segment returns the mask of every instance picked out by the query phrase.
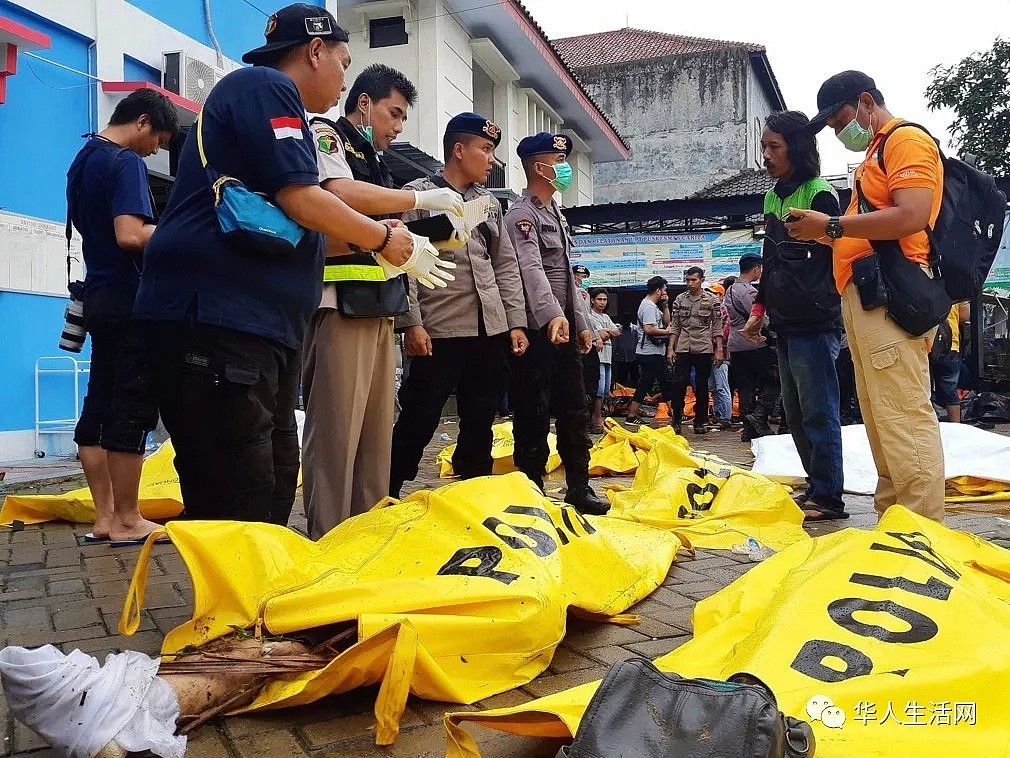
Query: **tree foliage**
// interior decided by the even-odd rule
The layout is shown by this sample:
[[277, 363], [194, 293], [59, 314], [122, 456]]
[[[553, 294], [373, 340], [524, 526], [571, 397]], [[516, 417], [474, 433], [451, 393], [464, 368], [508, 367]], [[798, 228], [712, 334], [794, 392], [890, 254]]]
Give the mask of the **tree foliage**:
[[997, 38], [990, 50], [973, 53], [950, 67], [935, 66], [929, 73], [934, 79], [925, 92], [928, 107], [932, 110], [947, 107], [954, 109], [955, 119], [949, 128], [955, 146], [960, 154], [971, 153], [977, 155], [979, 168], [997, 176], [1010, 176], [1010, 42]]

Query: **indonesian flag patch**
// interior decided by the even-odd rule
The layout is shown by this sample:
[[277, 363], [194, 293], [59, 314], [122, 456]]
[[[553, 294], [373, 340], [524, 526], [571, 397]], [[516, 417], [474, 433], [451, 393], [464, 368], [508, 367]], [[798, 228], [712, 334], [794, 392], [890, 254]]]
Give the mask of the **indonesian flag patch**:
[[287, 138], [303, 139], [301, 119], [296, 117], [278, 117], [270, 119], [270, 123], [276, 140]]

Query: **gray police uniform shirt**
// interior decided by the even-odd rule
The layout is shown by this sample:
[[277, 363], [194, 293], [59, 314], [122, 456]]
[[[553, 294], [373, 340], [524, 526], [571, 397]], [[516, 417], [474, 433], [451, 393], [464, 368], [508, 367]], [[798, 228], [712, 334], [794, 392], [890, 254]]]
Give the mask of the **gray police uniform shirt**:
[[640, 304], [637, 315], [639, 330], [639, 340], [636, 346], [636, 355], [666, 355], [668, 338], [664, 336], [660, 338], [652, 337], [663, 341], [659, 344], [654, 344], [641, 328], [642, 325], [650, 325], [660, 329], [665, 328], [663, 313], [656, 303], [645, 297]]
[[723, 322], [721, 308], [713, 294], [703, 291], [696, 297], [692, 297], [689, 291], [677, 296], [671, 307], [671, 341], [677, 353], [714, 354], [717, 337], [720, 341], [723, 334]]
[[547, 206], [528, 189], [512, 204], [505, 218], [505, 225], [516, 251], [525, 294], [527, 319], [530, 328], [541, 329], [557, 316], [565, 316], [569, 321], [570, 339], [574, 341], [579, 332], [589, 329], [585, 308], [577, 293], [570, 260], [572, 241], [570, 229], [555, 200]]
[[[506, 232], [500, 204], [495, 200], [491, 205], [491, 212], [484, 228], [489, 231], [490, 246], [480, 229], [476, 229], [464, 248], [453, 251], [440, 251], [440, 257], [454, 262], [458, 267], [450, 272], [455, 278], [444, 288], [428, 289], [409, 278], [409, 312], [396, 317], [396, 329], [422, 325], [432, 339], [480, 336], [479, 319], [483, 319], [484, 334], [491, 336], [527, 326], [523, 288], [516, 256], [510, 237]], [[483, 186], [473, 185], [463, 193], [464, 202], [491, 194]], [[420, 190], [434, 189], [439, 186], [424, 177], [405, 185], [405, 189]], [[431, 215], [428, 211], [409, 211], [403, 215], [404, 222]]]

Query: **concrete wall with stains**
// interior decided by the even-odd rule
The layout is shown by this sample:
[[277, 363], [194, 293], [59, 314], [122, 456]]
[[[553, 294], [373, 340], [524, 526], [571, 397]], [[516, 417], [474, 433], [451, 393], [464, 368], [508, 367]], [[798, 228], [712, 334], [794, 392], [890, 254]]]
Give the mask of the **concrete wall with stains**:
[[631, 146], [632, 158], [625, 162], [595, 164], [594, 199], [597, 204], [683, 198], [747, 168], [756, 168], [755, 127], [772, 108], [755, 79], [746, 50], [728, 50], [581, 69], [576, 72], [594, 99], [611, 118]]

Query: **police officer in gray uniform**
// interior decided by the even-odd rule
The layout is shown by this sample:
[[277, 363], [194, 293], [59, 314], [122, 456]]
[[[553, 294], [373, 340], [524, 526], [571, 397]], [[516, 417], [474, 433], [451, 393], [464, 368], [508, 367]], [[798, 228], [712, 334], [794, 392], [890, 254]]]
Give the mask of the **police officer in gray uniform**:
[[[463, 249], [441, 253], [456, 262], [455, 277], [445, 288], [427, 290], [410, 283], [408, 312], [397, 317], [396, 328], [404, 330], [404, 350], [411, 358], [410, 371], [398, 394], [402, 409], [393, 430], [389, 495], [398, 498], [404, 481], [415, 479], [425, 449], [439, 424], [442, 408], [455, 388], [460, 431], [451, 463], [456, 474], [464, 479], [493, 474], [492, 427], [507, 375], [506, 355], [522, 355], [527, 348], [525, 301], [515, 251], [505, 229], [501, 205], [492, 197], [490, 217], [476, 228]], [[444, 137], [445, 171], [410, 183], [405, 188], [421, 192], [450, 187], [467, 202], [491, 195], [483, 185], [494, 165], [494, 151], [501, 141], [501, 128], [485, 117], [468, 111], [450, 119]], [[429, 214], [424, 210], [405, 213], [405, 223]]]
[[590, 412], [585, 392], [581, 356], [592, 350], [592, 333], [571, 272], [570, 250], [572, 243], [570, 229], [552, 195], [570, 187], [573, 172], [567, 160], [573, 145], [569, 136], [541, 133], [522, 139], [517, 148], [527, 179], [527, 187], [506, 214], [505, 224], [516, 251], [525, 294], [530, 343], [525, 355], [511, 357], [512, 372], [509, 395], [514, 412], [515, 465], [542, 489], [549, 452], [548, 437], [551, 416], [555, 416], [559, 453], [565, 467], [568, 489], [564, 500], [582, 513], [602, 515], [609, 510], [609, 503], [597, 495], [588, 484], [588, 467], [591, 442], [587, 432]]

